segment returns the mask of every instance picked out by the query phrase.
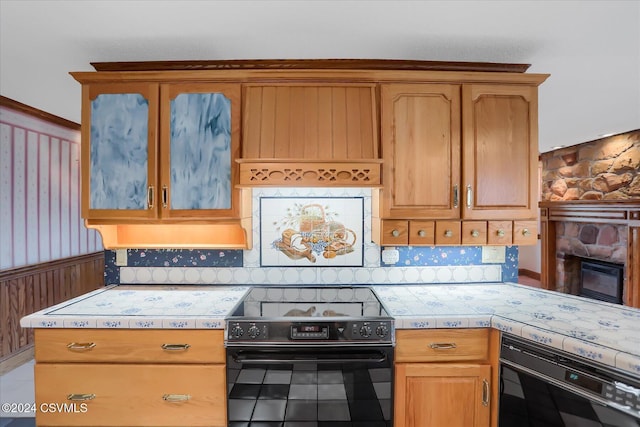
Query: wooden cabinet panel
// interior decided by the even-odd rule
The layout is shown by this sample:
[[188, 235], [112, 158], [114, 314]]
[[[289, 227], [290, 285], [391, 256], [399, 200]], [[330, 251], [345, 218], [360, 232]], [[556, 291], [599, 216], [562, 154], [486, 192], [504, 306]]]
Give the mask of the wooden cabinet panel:
[[[35, 329], [35, 358], [37, 363], [46, 362], [86, 362], [171, 363], [225, 363], [225, 357], [222, 330], [112, 330], [90, 329]], [[183, 349], [183, 345], [188, 345], [188, 349]]]
[[[35, 398], [37, 408], [44, 404], [74, 405], [76, 412], [38, 411], [37, 422], [39, 426], [175, 426], [181, 425], [198, 426], [226, 426], [226, 379], [224, 365], [163, 365], [159, 364], [135, 365], [95, 364], [48, 364], [36, 363], [35, 368], [36, 393]], [[71, 394], [78, 398], [82, 395], [90, 400], [80, 401], [71, 400]]]
[[411, 220], [409, 223], [409, 245], [416, 246], [431, 246], [435, 244], [435, 221], [427, 221]]
[[532, 245], [536, 244], [538, 240], [537, 232], [537, 221], [514, 221], [513, 228], [513, 245]]
[[435, 226], [435, 241], [436, 245], [459, 245], [461, 242], [461, 221], [436, 221]]
[[489, 427], [491, 411], [490, 402], [490, 389], [491, 369], [490, 365], [477, 364], [413, 363], [401, 363], [396, 365], [396, 389], [394, 407], [395, 427], [415, 427], [436, 426], [459, 427]]
[[333, 160], [378, 159], [378, 132], [376, 88], [375, 84], [355, 83], [346, 84], [332, 83], [319, 84], [305, 83], [269, 84], [245, 84], [244, 91], [243, 136], [242, 159], [288, 159]]
[[435, 330], [396, 330], [396, 349], [395, 356], [396, 362], [418, 362], [487, 360], [489, 356], [489, 329], [437, 329]]
[[511, 221], [488, 221], [488, 245], [512, 245], [512, 229], [513, 225]]
[[483, 245], [487, 244], [487, 221], [463, 221], [462, 224], [462, 245]]
[[470, 203], [466, 203], [461, 216], [466, 219], [528, 219], [536, 217], [537, 203], [537, 162], [538, 154], [537, 131], [537, 88], [532, 86], [494, 85], [474, 85], [463, 85], [462, 94], [463, 124], [463, 181], [465, 189], [469, 188]]
[[414, 219], [443, 218], [459, 218], [459, 207], [454, 200], [454, 188], [459, 187], [460, 171], [460, 86], [445, 84], [382, 84], [381, 89], [381, 129], [382, 147], [384, 156], [383, 179], [385, 187], [383, 206], [383, 217], [389, 217]]

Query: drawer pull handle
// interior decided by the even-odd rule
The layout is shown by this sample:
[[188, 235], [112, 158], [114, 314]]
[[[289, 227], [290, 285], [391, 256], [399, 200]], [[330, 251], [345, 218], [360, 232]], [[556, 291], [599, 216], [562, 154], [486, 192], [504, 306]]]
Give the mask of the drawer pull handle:
[[453, 231], [451, 230], [447, 230], [444, 232], [444, 236], [448, 238], [452, 237], [453, 235]]
[[89, 342], [83, 343], [72, 342], [67, 345], [67, 349], [74, 351], [87, 351], [92, 349], [97, 345], [93, 342]]
[[150, 210], [154, 208], [154, 188], [153, 186], [149, 186], [147, 192], [147, 199], [148, 209]]
[[432, 343], [428, 346], [433, 349], [438, 350], [457, 349], [457, 345], [454, 343]]
[[163, 350], [172, 351], [185, 351], [190, 348], [190, 344], [162, 344], [162, 346], [161, 346]]
[[453, 202], [454, 208], [458, 208], [459, 202], [458, 187], [457, 183], [453, 188]]
[[489, 384], [488, 380], [484, 379], [483, 382], [482, 402], [483, 406], [489, 406], [489, 394], [490, 396], [489, 389]]
[[162, 397], [164, 401], [171, 402], [185, 402], [191, 399], [191, 396], [187, 394], [164, 394]]
[[70, 394], [67, 396], [67, 400], [72, 401], [87, 401], [95, 399], [96, 395], [92, 393], [90, 394]]
[[522, 232], [523, 236], [529, 236], [531, 234], [528, 228], [524, 228]]
[[497, 229], [496, 235], [500, 237], [504, 237], [505, 235], [505, 231], [503, 229], [499, 229], [498, 231]]
[[393, 237], [398, 237], [400, 236], [400, 232], [396, 229], [393, 229], [391, 233]]
[[418, 232], [418, 236], [421, 237], [426, 237], [426, 231], [424, 230], [419, 230]]
[[475, 238], [479, 236], [479, 234], [480, 234], [478, 230], [472, 230], [471, 232], [471, 236]]

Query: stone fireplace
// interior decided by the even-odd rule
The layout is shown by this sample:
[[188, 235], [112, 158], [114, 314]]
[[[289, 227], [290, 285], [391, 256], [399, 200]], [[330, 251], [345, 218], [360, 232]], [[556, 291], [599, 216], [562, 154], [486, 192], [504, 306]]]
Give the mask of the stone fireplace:
[[583, 293], [581, 289], [581, 262], [600, 261], [623, 267], [627, 259], [627, 235], [628, 231], [626, 225], [587, 223], [560, 221], [556, 225], [556, 279], [555, 290], [576, 295]]
[[577, 295], [580, 294], [581, 260], [591, 260], [607, 262], [622, 267], [622, 301], [625, 305], [640, 307], [640, 129], [629, 132], [545, 153], [540, 156], [542, 171], [541, 233], [542, 255], [541, 283], [544, 288]]

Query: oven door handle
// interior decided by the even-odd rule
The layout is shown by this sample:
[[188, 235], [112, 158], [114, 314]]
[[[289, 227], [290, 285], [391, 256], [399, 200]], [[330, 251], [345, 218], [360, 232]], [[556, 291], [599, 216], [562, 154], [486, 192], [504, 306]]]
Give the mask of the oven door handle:
[[233, 361], [237, 363], [248, 364], [290, 363], [302, 363], [306, 362], [321, 363], [384, 363], [387, 359], [386, 353], [378, 352], [359, 352], [351, 354], [347, 352], [316, 353], [310, 352], [294, 352], [286, 351], [282, 353], [254, 351], [239, 351], [231, 354]]

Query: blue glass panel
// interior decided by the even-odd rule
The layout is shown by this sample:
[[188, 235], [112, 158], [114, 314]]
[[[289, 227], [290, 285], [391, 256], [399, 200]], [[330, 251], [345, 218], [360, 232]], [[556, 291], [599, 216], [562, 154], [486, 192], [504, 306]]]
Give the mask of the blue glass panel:
[[171, 103], [171, 141], [170, 145], [171, 165], [171, 209], [231, 209], [231, 101], [221, 93], [192, 93], [178, 95]]
[[148, 145], [148, 102], [141, 94], [101, 94], [91, 104], [90, 203], [90, 209], [146, 209]]

